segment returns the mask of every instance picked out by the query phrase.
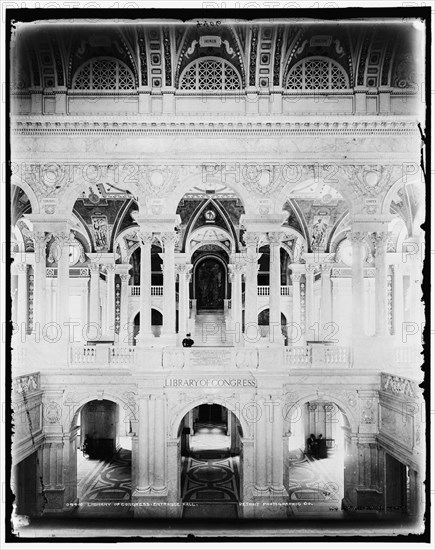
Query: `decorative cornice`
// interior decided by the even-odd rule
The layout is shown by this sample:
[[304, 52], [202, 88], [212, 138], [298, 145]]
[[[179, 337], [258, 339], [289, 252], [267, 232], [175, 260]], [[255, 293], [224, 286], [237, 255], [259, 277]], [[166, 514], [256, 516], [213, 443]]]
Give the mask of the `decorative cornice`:
[[274, 120], [272, 117], [249, 117], [249, 122], [244, 116], [230, 119], [220, 118], [199, 121], [191, 117], [187, 118], [175, 116], [166, 120], [159, 116], [148, 116], [147, 121], [137, 119], [140, 117], [116, 116], [102, 116], [97, 120], [90, 122], [88, 117], [58, 117], [54, 115], [38, 116], [21, 116], [12, 118], [12, 135], [120, 135], [131, 134], [136, 136], [159, 135], [183, 136], [190, 135], [233, 135], [237, 136], [260, 135], [284, 136], [289, 135], [358, 135], [363, 136], [386, 135], [419, 135], [416, 119], [410, 117], [398, 119], [394, 117], [374, 120], [364, 119], [341, 120], [337, 118], [322, 121], [308, 116], [301, 122], [290, 120], [285, 121], [286, 115], [282, 115]]

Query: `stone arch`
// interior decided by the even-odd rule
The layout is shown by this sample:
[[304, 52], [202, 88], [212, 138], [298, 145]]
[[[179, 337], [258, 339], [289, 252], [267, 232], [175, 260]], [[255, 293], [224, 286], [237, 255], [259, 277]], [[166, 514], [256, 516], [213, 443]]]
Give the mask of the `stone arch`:
[[132, 402], [124, 401], [120, 396], [113, 393], [107, 393], [104, 391], [103, 395], [94, 392], [80, 398], [78, 402], [73, 404], [77, 406], [74, 409], [74, 413], [70, 421], [69, 429], [72, 430], [76, 425], [77, 418], [84, 406], [88, 403], [92, 401], [105, 399], [106, 400], [111, 401], [118, 405], [122, 409], [126, 410], [130, 409], [130, 410], [134, 415], [135, 413], [132, 406], [133, 400]]
[[[304, 404], [311, 401], [315, 401], [320, 399], [323, 401], [329, 401], [335, 404], [340, 410], [349, 423], [352, 433], [358, 433], [359, 420], [358, 419], [351, 405], [346, 403], [341, 397], [337, 397], [330, 393], [324, 392], [320, 395], [309, 390], [303, 397], [298, 397], [291, 405], [288, 409], [286, 405], [291, 403], [286, 400], [285, 404], [287, 413], [292, 407], [298, 407], [301, 409]], [[355, 397], [355, 401], [357, 401], [357, 397]], [[352, 406], [356, 409], [356, 405]], [[283, 419], [285, 420], [287, 416]]]
[[[203, 246], [207, 244], [212, 244], [218, 246], [224, 250], [228, 254], [233, 254], [236, 250], [236, 244], [233, 235], [228, 231], [223, 228], [214, 226], [206, 227], [208, 226], [201, 226], [193, 231], [187, 236], [186, 243], [186, 252], [192, 255], [195, 251], [200, 249]], [[194, 239], [195, 235], [208, 229], [212, 230], [214, 229], [219, 232], [226, 234], [231, 244], [230, 250], [227, 250], [223, 244], [219, 241], [211, 241], [201, 242], [191, 248], [190, 245], [190, 240]]]
[[139, 246], [139, 242], [137, 242], [137, 246], [133, 246], [128, 251], [124, 245], [124, 237], [131, 233], [137, 232], [140, 229], [138, 225], [133, 225], [124, 229], [118, 233], [114, 241], [113, 250], [116, 251], [118, 245], [120, 246], [121, 254], [121, 263], [129, 263], [130, 258], [133, 253], [137, 248]]
[[22, 189], [26, 194], [30, 202], [32, 214], [39, 214], [40, 210], [39, 201], [35, 193], [28, 183], [21, 179], [16, 175], [12, 175], [11, 180], [11, 184]]
[[[423, 182], [418, 180], [417, 176], [410, 176], [410, 174], [405, 174], [393, 183], [390, 187], [386, 193], [381, 206], [381, 213], [386, 214], [390, 214], [391, 203], [396, 193], [403, 185], [414, 184], [424, 186]], [[420, 173], [420, 167], [419, 170]]]
[[[132, 312], [129, 317], [129, 323], [130, 325], [134, 325], [134, 320], [137, 315], [140, 314], [140, 305], [139, 305], [133, 309]], [[163, 317], [163, 309], [160, 307], [153, 304], [151, 307], [151, 311], [153, 309], [155, 310], [162, 315], [162, 319]]]
[[203, 187], [207, 185], [214, 187], [228, 187], [238, 196], [242, 203], [245, 211], [245, 216], [248, 218], [257, 216], [257, 207], [255, 199], [242, 184], [233, 182], [234, 174], [227, 174], [221, 175], [221, 171], [225, 169], [225, 164], [216, 163], [204, 164], [195, 167], [196, 171], [181, 178], [179, 183], [176, 187], [166, 199], [166, 207], [165, 212], [171, 215], [175, 215], [179, 204], [183, 197], [192, 187]]
[[202, 404], [209, 404], [211, 403], [220, 405], [226, 408], [236, 416], [242, 428], [242, 437], [247, 438], [251, 432], [251, 429], [248, 423], [242, 414], [238, 414], [237, 402], [234, 400], [211, 396], [206, 397], [202, 396], [191, 400], [188, 404], [184, 403], [174, 410], [168, 421], [168, 431], [169, 437], [176, 439], [178, 436], [178, 431], [180, 424], [184, 417], [189, 411]]
[[[293, 163], [288, 163], [289, 167], [297, 166], [297, 174], [288, 181], [286, 181], [275, 198], [275, 206], [276, 212], [282, 211], [285, 204], [291, 196], [295, 189], [302, 184], [309, 184], [310, 182], [317, 183], [312, 176], [312, 173], [308, 174], [304, 174], [303, 169]], [[357, 198], [349, 182], [345, 180], [345, 175], [338, 168], [338, 172], [333, 172], [324, 176], [325, 183], [340, 195], [345, 202], [348, 210], [353, 212], [353, 206]]]

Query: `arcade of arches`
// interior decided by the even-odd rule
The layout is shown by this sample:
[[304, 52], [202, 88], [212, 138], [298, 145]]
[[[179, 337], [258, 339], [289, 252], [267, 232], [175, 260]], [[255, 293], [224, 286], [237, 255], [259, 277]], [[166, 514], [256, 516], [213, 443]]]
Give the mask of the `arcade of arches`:
[[[420, 163], [421, 102], [418, 87], [424, 77], [418, 54], [424, 36], [411, 22], [336, 24], [283, 20], [246, 22], [238, 20], [208, 30], [189, 22], [66, 25], [56, 33], [56, 23], [41, 27], [17, 23], [11, 54], [12, 218], [13, 406], [16, 423], [13, 441], [13, 480], [17, 516], [98, 514], [103, 502], [105, 516], [276, 518], [303, 517], [310, 502], [309, 516], [344, 518], [362, 515], [407, 518], [421, 525], [425, 458], [420, 365], [423, 322], [421, 286], [425, 184]], [[182, 345], [188, 333], [194, 343], [190, 348]]]

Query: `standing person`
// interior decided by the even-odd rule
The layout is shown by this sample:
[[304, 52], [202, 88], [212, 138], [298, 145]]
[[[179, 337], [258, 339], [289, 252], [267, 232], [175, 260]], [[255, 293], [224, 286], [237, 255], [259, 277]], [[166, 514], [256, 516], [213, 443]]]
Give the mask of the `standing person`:
[[183, 339], [182, 344], [183, 347], [192, 347], [192, 346], [194, 343], [193, 339], [191, 339], [191, 335], [192, 334], [188, 333], [186, 334], [186, 338]]
[[310, 434], [310, 436], [307, 440], [307, 454], [312, 457], [316, 455], [317, 453], [317, 442], [315, 437], [314, 434]]
[[326, 458], [327, 456], [326, 440], [324, 439], [322, 434], [320, 434], [317, 441], [318, 445], [318, 458]]

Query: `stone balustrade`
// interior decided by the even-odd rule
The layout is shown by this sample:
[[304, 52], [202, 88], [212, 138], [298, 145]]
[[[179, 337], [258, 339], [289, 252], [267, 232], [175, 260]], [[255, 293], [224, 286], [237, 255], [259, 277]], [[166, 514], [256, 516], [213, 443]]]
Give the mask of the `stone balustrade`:
[[395, 348], [395, 359], [396, 363], [401, 364], [420, 364], [423, 362], [423, 358], [421, 354], [421, 348], [414, 346], [401, 346]]
[[133, 346], [113, 346], [109, 344], [101, 344], [97, 345], [75, 345], [70, 347], [69, 367], [76, 367], [82, 365], [88, 367], [96, 367], [100, 368], [105, 366], [109, 367], [112, 365], [132, 365], [135, 363], [136, 351]]
[[[157, 363], [165, 369], [178, 368], [186, 368], [203, 369], [222, 368], [228, 370], [242, 368], [258, 368], [258, 352], [267, 354], [268, 350], [261, 347], [207, 347], [203, 348], [161, 347], [153, 347], [153, 352], [162, 355]], [[129, 345], [113, 345], [108, 342], [95, 345], [75, 344], [69, 346], [68, 367], [98, 368], [107, 367], [114, 365], [134, 366], [137, 362], [138, 347]], [[353, 366], [353, 359], [350, 347], [327, 345], [320, 343], [310, 343], [305, 346], [291, 346], [282, 348], [282, 366], [299, 367], [326, 367], [349, 368]], [[391, 354], [398, 364], [407, 364], [420, 358], [417, 347], [394, 349]], [[29, 355], [26, 344], [13, 350], [12, 358], [14, 366], [21, 367], [27, 363], [26, 359]], [[272, 361], [271, 368], [280, 367]]]
[[[155, 285], [151, 286], [151, 296], [163, 296], [163, 286], [161, 285]], [[129, 288], [129, 295], [132, 296], [140, 296], [140, 285], [130, 285]]]

